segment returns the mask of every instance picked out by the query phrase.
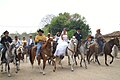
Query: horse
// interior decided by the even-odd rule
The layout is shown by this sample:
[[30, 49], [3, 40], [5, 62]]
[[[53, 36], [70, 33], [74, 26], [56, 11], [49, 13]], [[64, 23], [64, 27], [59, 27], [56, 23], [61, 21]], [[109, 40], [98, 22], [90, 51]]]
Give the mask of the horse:
[[[39, 53], [37, 61], [38, 61], [39, 68], [42, 68], [40, 66], [41, 58], [43, 61], [43, 66], [42, 71], [43, 75], [45, 75], [45, 71], [46, 61], [48, 58], [52, 60], [50, 61], [53, 61], [53, 63], [55, 63], [53, 59], [52, 57], [53, 55], [51, 53], [51, 41], [52, 41], [50, 37], [42, 46]], [[30, 57], [30, 61], [33, 68], [33, 66], [36, 54], [36, 46], [33, 46], [31, 50]]]
[[105, 43], [104, 50], [105, 58], [105, 62], [106, 66], [110, 66], [107, 64], [107, 55], [109, 55], [112, 59], [110, 62], [111, 65], [114, 59], [113, 55], [111, 54], [112, 50], [112, 49], [114, 45], [119, 46], [119, 39], [117, 38], [113, 38], [115, 39], [112, 39]]
[[16, 50], [15, 48], [14, 54], [15, 52], [16, 60], [17, 61], [19, 62], [18, 65], [18, 70], [20, 65], [20, 60], [22, 60], [24, 63], [24, 55], [23, 50], [23, 46], [19, 46]]
[[115, 44], [112, 49], [111, 55], [112, 54], [115, 58], [119, 58], [117, 57], [118, 55], [118, 51], [119, 51], [117, 46]]
[[[2, 61], [1, 66], [1, 72], [3, 72], [3, 64], [5, 64], [5, 71], [8, 71], [8, 76], [9, 78], [11, 76], [10, 69], [10, 63], [15, 62], [16, 62], [16, 74], [18, 71], [17, 61], [15, 60], [15, 56], [14, 55], [11, 51], [11, 46], [9, 42], [5, 42], [5, 45], [7, 49], [5, 57], [6, 57], [6, 61], [3, 63]], [[8, 70], [7, 69], [8, 67]]]
[[87, 69], [86, 61], [85, 56], [86, 52], [87, 54], [87, 49], [85, 47], [85, 40], [82, 40], [81, 43], [80, 47], [78, 49], [80, 53], [81, 57], [80, 63], [80, 67], [82, 67], [82, 61], [84, 61], [85, 68]]
[[87, 51], [87, 60], [89, 65], [91, 60], [92, 61], [91, 59], [90, 61], [90, 59], [93, 54], [93, 59], [95, 56], [95, 61], [98, 62], [99, 66], [100, 64], [100, 63], [98, 59], [98, 56], [100, 52], [100, 48], [97, 42], [96, 41], [95, 39], [91, 45], [90, 44], [89, 51]]
[[76, 40], [78, 39], [72, 38], [69, 42], [67, 49], [68, 62], [70, 66], [71, 64], [71, 71], [74, 71], [73, 67], [75, 62], [75, 60], [74, 56], [77, 48], [77, 45]]
[[32, 44], [28, 46], [26, 45], [28, 44], [24, 43], [23, 48], [23, 60], [24, 58], [25, 53], [26, 55], [26, 63], [27, 61], [28, 56], [29, 58], [29, 52], [30, 48], [34, 45]]

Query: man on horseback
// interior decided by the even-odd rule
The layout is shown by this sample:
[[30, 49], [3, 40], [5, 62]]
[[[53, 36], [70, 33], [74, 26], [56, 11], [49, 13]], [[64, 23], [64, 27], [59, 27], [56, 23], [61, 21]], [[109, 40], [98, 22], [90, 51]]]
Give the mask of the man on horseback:
[[34, 45], [34, 40], [32, 39], [32, 35], [30, 33], [28, 41], [28, 47], [31, 47], [29, 46]]
[[101, 33], [100, 29], [98, 29], [96, 30], [95, 39], [96, 39], [98, 44], [100, 48], [100, 52], [102, 56], [103, 54], [103, 48], [105, 40], [104, 39]]
[[90, 35], [89, 34], [85, 43], [85, 47], [87, 50], [88, 52], [90, 47], [93, 43], [93, 36]]
[[45, 42], [46, 41], [46, 37], [43, 33], [45, 32], [43, 30], [39, 29], [38, 31], [37, 29], [38, 35], [36, 35], [35, 40], [35, 41], [37, 44], [37, 45], [36, 58], [38, 58], [38, 54], [41, 47], [44, 41]]
[[17, 59], [18, 61], [17, 50], [21, 45], [22, 47], [22, 44], [20, 40], [19, 41], [18, 36], [15, 36], [15, 38], [11, 44], [11, 48], [10, 48], [12, 52], [13, 47], [14, 49], [15, 47], [14, 52], [16, 57], [16, 61]]
[[16, 48], [17, 48], [21, 45], [23, 44], [21, 42], [18, 38], [18, 36], [15, 36], [15, 38], [11, 44], [11, 47], [14, 43], [15, 47]]
[[[72, 35], [75, 36], [76, 40], [77, 38], [78, 43], [77, 44], [77, 48], [76, 52], [78, 52], [79, 52], [78, 48], [79, 48], [81, 43], [82, 37], [82, 36], [79, 26], [77, 29], [76, 27], [76, 32]], [[75, 56], [78, 56], [78, 54], [76, 53]]]
[[1, 61], [4, 63], [6, 60], [5, 53], [6, 55], [7, 47], [5, 43], [7, 42], [12, 43], [12, 39], [9, 35], [8, 37], [9, 32], [7, 30], [3, 33], [4, 35], [4, 37], [2, 37], [0, 42], [3, 46], [3, 49]]
[[75, 36], [75, 37], [78, 41], [78, 43], [77, 47], [80, 45], [82, 37], [82, 35], [80, 31], [80, 28], [77, 28], [76, 31], [73, 36]]

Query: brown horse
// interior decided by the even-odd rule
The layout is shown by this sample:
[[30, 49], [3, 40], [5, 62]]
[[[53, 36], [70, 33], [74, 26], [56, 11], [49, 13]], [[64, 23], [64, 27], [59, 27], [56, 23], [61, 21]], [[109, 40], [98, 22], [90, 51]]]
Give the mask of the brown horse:
[[110, 63], [111, 64], [113, 62], [114, 58], [112, 54], [111, 55], [112, 49], [114, 45], [119, 46], [119, 39], [117, 38], [113, 38], [115, 39], [112, 39], [105, 44], [104, 49], [105, 59], [105, 63], [108, 67], [109, 65], [107, 63], [107, 56], [108, 54], [111, 58], [112, 56], [112, 59]]
[[[50, 37], [42, 46], [39, 53], [37, 61], [38, 61], [39, 69], [40, 67], [41, 58], [43, 61], [43, 70], [42, 68], [43, 72], [42, 70], [44, 76], [45, 74], [45, 72], [44, 72], [46, 64], [46, 61], [48, 58], [52, 60], [51, 61], [55, 62], [54, 61], [52, 57], [53, 56], [51, 52], [51, 46], [52, 48], [51, 43], [52, 39]], [[36, 46], [33, 46], [31, 50], [30, 57], [30, 61], [32, 65], [33, 66], [36, 54]]]
[[89, 47], [89, 51], [87, 51], [87, 60], [89, 65], [90, 63], [90, 59], [93, 54], [93, 57], [95, 57], [95, 59], [98, 63], [100, 66], [100, 63], [98, 59], [98, 56], [100, 52], [99, 51], [99, 46], [95, 40], [94, 43]]

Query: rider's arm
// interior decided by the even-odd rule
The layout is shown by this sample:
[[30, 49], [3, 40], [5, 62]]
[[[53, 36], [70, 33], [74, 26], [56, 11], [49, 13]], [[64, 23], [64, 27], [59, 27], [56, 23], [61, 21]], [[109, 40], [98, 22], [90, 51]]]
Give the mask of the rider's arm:
[[9, 37], [9, 42], [12, 43], [12, 39], [13, 38]]

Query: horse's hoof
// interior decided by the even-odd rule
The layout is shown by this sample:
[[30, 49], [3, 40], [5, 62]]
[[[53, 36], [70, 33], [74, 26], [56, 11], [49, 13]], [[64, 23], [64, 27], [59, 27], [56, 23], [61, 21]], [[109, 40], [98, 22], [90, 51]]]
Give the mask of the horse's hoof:
[[109, 66], [107, 63], [106, 66]]
[[71, 69], [72, 73], [74, 70], [75, 69]]
[[100, 62], [99, 65], [101, 65]]
[[87, 67], [84, 68], [87, 69]]
[[20, 69], [17, 70], [20, 71]]
[[9, 75], [8, 73], [8, 77], [11, 77], [10, 73]]
[[81, 64], [80, 67], [83, 67]]
[[3, 72], [3, 70], [0, 71]]
[[112, 64], [112, 62], [109, 63]]
[[55, 72], [55, 70], [52, 71]]
[[43, 75], [45, 75], [45, 72], [43, 72]]

